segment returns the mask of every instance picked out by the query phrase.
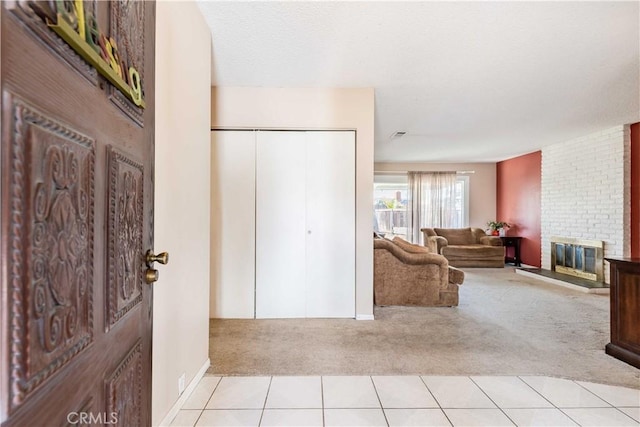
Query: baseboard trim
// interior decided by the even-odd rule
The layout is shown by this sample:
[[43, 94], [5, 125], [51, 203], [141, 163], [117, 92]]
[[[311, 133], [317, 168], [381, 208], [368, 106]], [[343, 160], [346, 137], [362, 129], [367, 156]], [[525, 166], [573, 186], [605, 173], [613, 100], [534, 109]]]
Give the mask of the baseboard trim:
[[375, 320], [373, 314], [356, 314], [356, 320]]
[[202, 366], [198, 371], [192, 380], [171, 408], [165, 417], [158, 426], [163, 427], [169, 426], [179, 411], [195, 389], [197, 385], [208, 369], [211, 365], [209, 357]]

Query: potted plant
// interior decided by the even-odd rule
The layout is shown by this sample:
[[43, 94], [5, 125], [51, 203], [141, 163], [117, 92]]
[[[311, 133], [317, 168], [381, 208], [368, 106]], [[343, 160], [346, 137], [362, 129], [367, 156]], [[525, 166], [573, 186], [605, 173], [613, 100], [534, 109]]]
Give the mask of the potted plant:
[[500, 221], [489, 221], [487, 224], [491, 233], [491, 235], [497, 236], [499, 235], [503, 236], [505, 232], [505, 230], [509, 228], [510, 226], [508, 223]]

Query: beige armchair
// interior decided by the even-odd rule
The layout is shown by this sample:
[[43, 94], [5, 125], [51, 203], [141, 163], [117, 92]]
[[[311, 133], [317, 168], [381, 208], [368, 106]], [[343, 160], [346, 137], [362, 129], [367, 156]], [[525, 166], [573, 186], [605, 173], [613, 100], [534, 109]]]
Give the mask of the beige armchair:
[[374, 239], [374, 303], [379, 306], [390, 305], [417, 306], [457, 306], [459, 301], [458, 286], [464, 282], [464, 275], [462, 271], [449, 266], [447, 260], [442, 256], [434, 253], [430, 253], [428, 249], [422, 246], [412, 244], [396, 237], [393, 241], [385, 239]]
[[457, 267], [504, 267], [504, 248], [502, 244], [502, 240], [498, 237], [486, 235], [485, 231], [479, 228], [464, 228], [454, 229], [432, 228], [422, 228], [425, 246], [433, 252], [443, 255], [449, 261], [450, 265]]

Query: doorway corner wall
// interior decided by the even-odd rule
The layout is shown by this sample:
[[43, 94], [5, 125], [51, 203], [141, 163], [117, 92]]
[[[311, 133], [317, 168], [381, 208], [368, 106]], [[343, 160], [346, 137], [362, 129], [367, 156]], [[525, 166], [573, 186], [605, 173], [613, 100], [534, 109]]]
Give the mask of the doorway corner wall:
[[160, 270], [160, 281], [154, 284], [153, 321], [152, 425], [157, 425], [170, 416], [179, 401], [178, 379], [184, 373], [187, 385], [199, 379], [208, 363], [209, 262], [210, 166], [209, 158], [210, 136], [211, 34], [195, 1], [169, 2], [159, 1], [156, 12], [156, 154], [154, 220], [155, 226], [155, 248], [157, 252], [166, 251], [170, 252], [170, 262]]

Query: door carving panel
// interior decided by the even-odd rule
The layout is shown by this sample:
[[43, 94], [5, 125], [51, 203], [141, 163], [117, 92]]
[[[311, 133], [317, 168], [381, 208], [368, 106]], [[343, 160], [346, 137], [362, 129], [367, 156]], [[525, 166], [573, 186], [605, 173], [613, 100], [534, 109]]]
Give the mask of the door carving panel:
[[107, 317], [107, 328], [112, 326], [129, 311], [142, 301], [143, 262], [141, 256], [144, 252], [142, 235], [143, 225], [143, 165], [118, 152], [112, 147], [108, 147], [108, 168], [109, 178], [108, 201], [108, 252], [107, 305], [106, 309]]
[[12, 181], [10, 225], [11, 255], [9, 260], [11, 309], [10, 316], [12, 354], [17, 355], [11, 358], [11, 406], [16, 407], [43, 381], [63, 366], [92, 341], [93, 249], [94, 141], [5, 92], [5, 103], [12, 105], [9, 117], [5, 114], [3, 127], [11, 129], [10, 170]]
[[[111, 3], [110, 32], [119, 42], [118, 51], [121, 60], [128, 65], [124, 68], [132, 67], [137, 70], [142, 81], [145, 81], [144, 64], [144, 52], [145, 42], [144, 31], [145, 1], [118, 0]], [[117, 106], [139, 125], [143, 126], [143, 109], [137, 106], [116, 88], [111, 85], [110, 90], [110, 98]]]
[[141, 344], [139, 341], [131, 350], [111, 375], [106, 379], [106, 396], [107, 400], [105, 405], [107, 414], [118, 414], [118, 425], [127, 426], [137, 426], [141, 425], [141, 414], [142, 408], [141, 404], [142, 390], [142, 361]]

